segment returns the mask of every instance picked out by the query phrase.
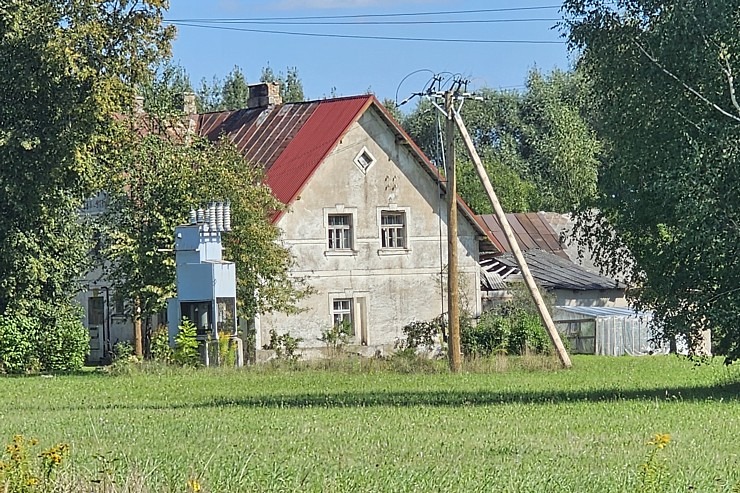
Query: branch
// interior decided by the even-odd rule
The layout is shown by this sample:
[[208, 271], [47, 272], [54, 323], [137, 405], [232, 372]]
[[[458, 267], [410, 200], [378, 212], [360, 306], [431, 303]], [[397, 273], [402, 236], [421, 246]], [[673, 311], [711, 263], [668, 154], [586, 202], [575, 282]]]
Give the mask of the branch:
[[725, 68], [723, 68], [723, 72], [726, 74], [728, 83], [731, 100], [739, 115], [740, 113], [740, 106], [736, 97], [734, 85], [734, 81], [731, 68], [729, 61], [729, 57], [726, 53], [720, 52], [720, 57], [725, 63]]
[[677, 76], [666, 68], [652, 55], [645, 50], [638, 42], [633, 40], [633, 42], [638, 49], [651, 61], [667, 75], [675, 80], [691, 93], [699, 99], [719, 112], [723, 115], [734, 120], [740, 124], [740, 116], [735, 115], [725, 110], [716, 104], [712, 102], [698, 91], [684, 82]]

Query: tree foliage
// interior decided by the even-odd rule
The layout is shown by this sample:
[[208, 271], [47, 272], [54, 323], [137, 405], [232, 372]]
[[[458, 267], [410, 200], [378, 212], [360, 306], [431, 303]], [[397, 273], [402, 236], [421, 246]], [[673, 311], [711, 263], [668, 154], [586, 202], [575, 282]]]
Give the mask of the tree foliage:
[[[212, 143], [188, 134], [186, 115], [178, 118], [158, 117], [146, 114], [131, 122], [129, 143], [107, 185], [108, 204], [106, 212], [100, 220], [105, 240], [102, 255], [108, 266], [108, 277], [117, 293], [125, 299], [135, 300], [143, 318], [153, 315], [164, 308], [167, 299], [175, 295], [175, 259], [172, 251], [174, 228], [187, 220], [189, 210], [203, 206], [214, 200], [230, 200], [233, 230], [225, 235], [225, 256], [237, 264], [237, 294], [241, 314], [250, 318], [257, 313], [275, 310], [290, 311], [302, 292], [299, 281], [290, 279], [287, 272], [292, 262], [291, 254], [279, 244], [279, 231], [270, 221], [270, 215], [282, 207], [262, 181], [262, 173], [247, 163], [232, 143], [225, 139]], [[142, 128], [150, 129], [146, 135], [140, 136]]]
[[197, 92], [198, 100], [199, 110], [204, 112], [230, 110], [233, 110], [247, 107], [249, 95], [249, 90], [247, 80], [240, 67], [235, 66], [222, 82], [218, 77], [214, 76], [211, 83], [203, 79]]
[[77, 219], [84, 199], [95, 189], [99, 165], [111, 149], [110, 134], [115, 114], [131, 104], [134, 86], [148, 76], [151, 63], [168, 50], [173, 30], [162, 26], [162, 12], [168, 3], [160, 0], [115, 1], [105, 0], [6, 0], [0, 6], [0, 131], [0, 201], [3, 205], [0, 224], [0, 313], [32, 317], [43, 330], [65, 330], [67, 322], [55, 314], [73, 311], [71, 299], [86, 265], [88, 242], [85, 225]]
[[[640, 306], [656, 310], [656, 319], [667, 338], [680, 333], [694, 339], [703, 328], [712, 328], [716, 351], [729, 355], [730, 360], [740, 357], [740, 219], [740, 165], [740, 106], [735, 95], [740, 45], [740, 1], [687, 1], [622, 0], [608, 3], [598, 0], [567, 0], [564, 7], [571, 46], [580, 52], [579, 67], [593, 83], [596, 100], [595, 122], [609, 149], [600, 177], [596, 204], [601, 212], [595, 222], [585, 223], [590, 234], [596, 239], [607, 268], [619, 269], [624, 247], [631, 252], [635, 263], [626, 265], [640, 289], [635, 294]], [[593, 225], [608, 224], [612, 229], [599, 228]]]
[[[587, 120], [588, 86], [580, 74], [557, 71], [544, 75], [534, 69], [529, 76], [523, 92], [486, 89], [481, 90], [483, 101], [467, 101], [462, 110], [462, 116], [505, 210], [513, 212], [544, 210], [569, 211], [594, 194], [601, 146]], [[428, 102], [422, 102], [404, 121], [404, 125], [410, 134], [428, 155], [440, 160], [440, 128], [445, 125], [438, 114]], [[460, 193], [477, 213], [490, 213], [492, 208], [462, 144], [458, 142], [456, 146]]]
[[305, 98], [302, 83], [296, 67], [288, 67], [285, 75], [281, 72], [276, 74], [269, 65], [263, 69], [260, 79], [261, 82], [277, 82], [280, 86], [280, 94], [283, 101], [287, 103], [294, 102], [302, 102]]

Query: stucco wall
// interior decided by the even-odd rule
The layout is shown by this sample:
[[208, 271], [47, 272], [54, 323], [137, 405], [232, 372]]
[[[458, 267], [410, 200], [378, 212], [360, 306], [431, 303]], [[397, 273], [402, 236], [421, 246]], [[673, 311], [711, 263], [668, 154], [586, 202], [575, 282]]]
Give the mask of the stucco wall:
[[[446, 265], [446, 205], [435, 180], [402, 144], [397, 143], [395, 136], [374, 109], [370, 109], [351, 128], [309, 181], [299, 197], [278, 224], [284, 233], [284, 241], [296, 258], [295, 276], [305, 277], [317, 292], [302, 302], [303, 313], [297, 315], [269, 314], [260, 317], [257, 338], [257, 348], [268, 342], [270, 329], [303, 338], [302, 347], [321, 347], [319, 336], [332, 325], [332, 300], [337, 297], [354, 299], [354, 317], [357, 328], [353, 342], [359, 345], [390, 348], [401, 335], [402, 326], [413, 320], [428, 320], [446, 311], [446, 301], [441, 291], [441, 266]], [[474, 315], [480, 310], [478, 255], [478, 233], [462, 214], [458, 213], [459, 235], [459, 269], [463, 296]], [[382, 250], [380, 236], [380, 210], [402, 210], [406, 215], [407, 248], [399, 251]], [[352, 213], [355, 243], [352, 252], [333, 252], [328, 249], [327, 230], [327, 215], [333, 213]], [[364, 148], [376, 159], [365, 173], [353, 160]]]

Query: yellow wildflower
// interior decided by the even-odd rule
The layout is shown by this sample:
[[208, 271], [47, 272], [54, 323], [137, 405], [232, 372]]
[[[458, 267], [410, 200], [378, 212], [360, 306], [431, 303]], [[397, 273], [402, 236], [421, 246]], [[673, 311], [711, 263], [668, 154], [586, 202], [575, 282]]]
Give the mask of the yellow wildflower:
[[29, 486], [35, 486], [37, 483], [38, 485], [38, 478], [31, 476], [26, 481], [26, 485]]
[[669, 433], [663, 434], [658, 433], [654, 435], [647, 445], [652, 445], [659, 449], [663, 449], [671, 440], [671, 437]]
[[190, 478], [187, 483], [189, 491], [194, 492], [192, 493], [197, 493], [201, 491], [201, 486], [199, 482], [196, 478]]

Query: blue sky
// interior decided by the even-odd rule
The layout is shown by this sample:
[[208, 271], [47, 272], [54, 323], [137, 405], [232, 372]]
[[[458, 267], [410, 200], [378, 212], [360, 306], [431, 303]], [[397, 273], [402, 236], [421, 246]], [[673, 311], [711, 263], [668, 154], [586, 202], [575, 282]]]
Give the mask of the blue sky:
[[[433, 72], [459, 73], [471, 79], [474, 87], [516, 88], [523, 85], [528, 71], [535, 65], [546, 72], [556, 67], [566, 69], [570, 64], [566, 46], [554, 25], [559, 17], [558, 1], [547, 0], [198, 0], [173, 0], [167, 18], [172, 20], [199, 19], [274, 19], [258, 24], [218, 24], [216, 29], [178, 25], [178, 37], [173, 44], [173, 59], [187, 69], [195, 85], [202, 78], [223, 77], [236, 65], [242, 68], [249, 82], [258, 81], [262, 67], [269, 65], [277, 72], [285, 72], [287, 67], [297, 67], [307, 98], [316, 99], [329, 96], [334, 88], [337, 95], [353, 95], [372, 91], [380, 98], [395, 98], [397, 89], [399, 100], [423, 88]], [[334, 34], [338, 35], [510, 41], [545, 41], [553, 44], [511, 43], [470, 43], [337, 38], [246, 32], [238, 29]], [[502, 11], [439, 15], [383, 17], [378, 14], [393, 14], [482, 10], [502, 9]], [[286, 24], [286, 22], [355, 22], [343, 25]], [[307, 16], [353, 16], [340, 19], [283, 19]], [[469, 22], [455, 24], [418, 22], [464, 20]], [[417, 22], [413, 24], [385, 25], [380, 22]], [[404, 77], [418, 70], [426, 70], [409, 76], [404, 82]], [[202, 25], [215, 25], [199, 21], [190, 21]]]

